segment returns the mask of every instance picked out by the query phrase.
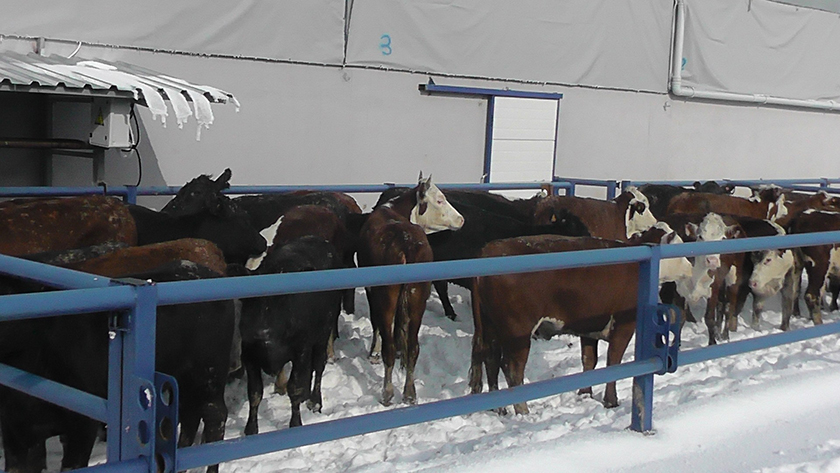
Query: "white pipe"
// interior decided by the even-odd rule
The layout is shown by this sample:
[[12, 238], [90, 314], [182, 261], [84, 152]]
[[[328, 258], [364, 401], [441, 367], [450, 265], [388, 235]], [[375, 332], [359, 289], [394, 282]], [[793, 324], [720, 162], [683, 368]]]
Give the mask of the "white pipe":
[[685, 0], [676, 0], [675, 13], [674, 45], [672, 55], [670, 86], [670, 90], [674, 95], [682, 97], [751, 103], [786, 106], [792, 107], [836, 111], [840, 111], [840, 103], [830, 100], [826, 101], [784, 98], [758, 94], [737, 93], [700, 90], [690, 86], [683, 86], [681, 74], [685, 32]]

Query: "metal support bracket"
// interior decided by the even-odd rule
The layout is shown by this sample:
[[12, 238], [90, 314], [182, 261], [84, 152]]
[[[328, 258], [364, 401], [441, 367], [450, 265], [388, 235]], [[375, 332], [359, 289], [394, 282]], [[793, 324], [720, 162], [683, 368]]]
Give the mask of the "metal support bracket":
[[656, 351], [655, 355], [661, 359], [663, 363], [663, 369], [655, 373], [660, 375], [675, 372], [678, 366], [678, 357], [681, 333], [680, 316], [681, 310], [672, 304], [658, 304], [655, 319], [652, 327], [655, 332], [654, 345]]
[[156, 422], [155, 426], [156, 438], [154, 455], [157, 472], [164, 473], [174, 472], [177, 464], [177, 444], [178, 404], [179, 394], [177, 382], [174, 377], [155, 371], [156, 413]]

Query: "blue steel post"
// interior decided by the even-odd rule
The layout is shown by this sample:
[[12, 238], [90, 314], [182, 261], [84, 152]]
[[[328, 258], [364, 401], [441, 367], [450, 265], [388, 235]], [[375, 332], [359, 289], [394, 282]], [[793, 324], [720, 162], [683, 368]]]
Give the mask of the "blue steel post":
[[612, 200], [615, 198], [616, 194], [616, 182], [614, 181], [610, 181], [607, 183], [606, 192], [607, 192], [606, 197], [607, 200]]
[[155, 427], [156, 423], [155, 404], [156, 393], [153, 381], [155, 377], [155, 341], [157, 294], [156, 285], [141, 281], [127, 280], [123, 282], [134, 285], [137, 297], [136, 306], [126, 314], [125, 330], [119, 333], [123, 338], [122, 416], [120, 427], [121, 443], [120, 459], [124, 461], [143, 458], [149, 462], [149, 471], [153, 471], [154, 462], [153, 455], [155, 444]]
[[[639, 263], [638, 304], [636, 323], [635, 361], [647, 360], [657, 355], [655, 344], [655, 330], [654, 323], [657, 316], [659, 277], [659, 268], [661, 255], [659, 246], [651, 246], [651, 259]], [[631, 418], [631, 429], [640, 432], [648, 432], [652, 430], [653, 373], [634, 377], [633, 383]]]
[[137, 187], [129, 185], [126, 187], [126, 194], [124, 197], [124, 201], [129, 204], [137, 204]]
[[490, 183], [490, 175], [492, 152], [492, 146], [494, 122], [495, 96], [487, 96], [487, 112], [485, 136], [485, 151], [483, 175], [481, 181], [483, 183]]
[[109, 427], [107, 431], [107, 462], [116, 462], [121, 460], [121, 433], [122, 429], [116, 428], [122, 424], [122, 392], [123, 338], [121, 322], [126, 317], [114, 312], [109, 321], [109, 335], [110, 341], [109, 345], [107, 405], [108, 418], [107, 423]]

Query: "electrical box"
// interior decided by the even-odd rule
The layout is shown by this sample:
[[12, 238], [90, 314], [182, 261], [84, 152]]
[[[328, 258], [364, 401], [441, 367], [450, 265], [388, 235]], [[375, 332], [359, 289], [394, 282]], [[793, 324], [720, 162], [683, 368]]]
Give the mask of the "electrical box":
[[91, 101], [91, 119], [89, 144], [107, 148], [128, 148], [133, 145], [131, 137], [129, 120], [131, 108], [131, 102], [127, 99], [96, 98]]

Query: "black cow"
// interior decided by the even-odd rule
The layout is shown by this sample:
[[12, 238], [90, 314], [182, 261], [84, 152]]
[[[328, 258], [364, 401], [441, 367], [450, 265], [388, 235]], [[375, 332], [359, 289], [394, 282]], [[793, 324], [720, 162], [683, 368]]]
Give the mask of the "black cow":
[[[193, 445], [200, 421], [204, 422], [203, 443], [223, 439], [227, 412], [224, 396], [234, 324], [233, 304], [230, 300], [159, 307], [157, 314], [156, 343], [156, 370], [175, 376], [179, 386], [180, 447]], [[26, 349], [14, 352], [3, 351], [0, 361], [101, 397], [107, 396], [109, 325], [111, 314], [99, 313], [20, 322], [16, 326], [3, 322], [3, 334], [14, 332], [25, 335], [37, 324], [39, 335]], [[0, 389], [0, 423], [6, 460], [6, 470], [10, 472], [40, 472], [45, 464], [44, 440], [55, 435], [62, 435], [63, 448], [62, 470], [86, 467], [99, 427], [99, 422], [4, 387]], [[152, 271], [127, 276], [159, 282], [217, 277], [222, 275], [190, 262], [173, 261]], [[208, 471], [219, 471], [216, 465], [208, 467]]]
[[266, 250], [266, 244], [259, 232], [252, 228], [246, 214], [230, 206], [216, 214], [207, 211], [191, 216], [176, 217], [137, 205], [129, 205], [129, 210], [136, 223], [138, 236], [137, 245], [145, 245], [184, 238], [199, 238], [213, 242], [221, 249], [227, 262], [244, 265], [249, 258], [260, 254]]
[[[242, 361], [248, 377], [249, 416], [245, 429], [245, 435], [258, 434], [258, 408], [263, 396], [262, 372], [277, 376], [287, 362], [292, 362], [292, 371], [287, 390], [292, 406], [290, 427], [301, 426], [300, 405], [305, 400], [311, 410], [320, 412], [322, 402], [320, 385], [327, 358], [327, 344], [340, 312], [341, 291], [324, 292], [277, 295], [243, 300], [241, 327], [242, 339]], [[305, 236], [272, 250], [262, 262], [256, 274], [269, 274], [334, 269], [343, 267], [340, 254], [327, 240], [313, 236]]]

